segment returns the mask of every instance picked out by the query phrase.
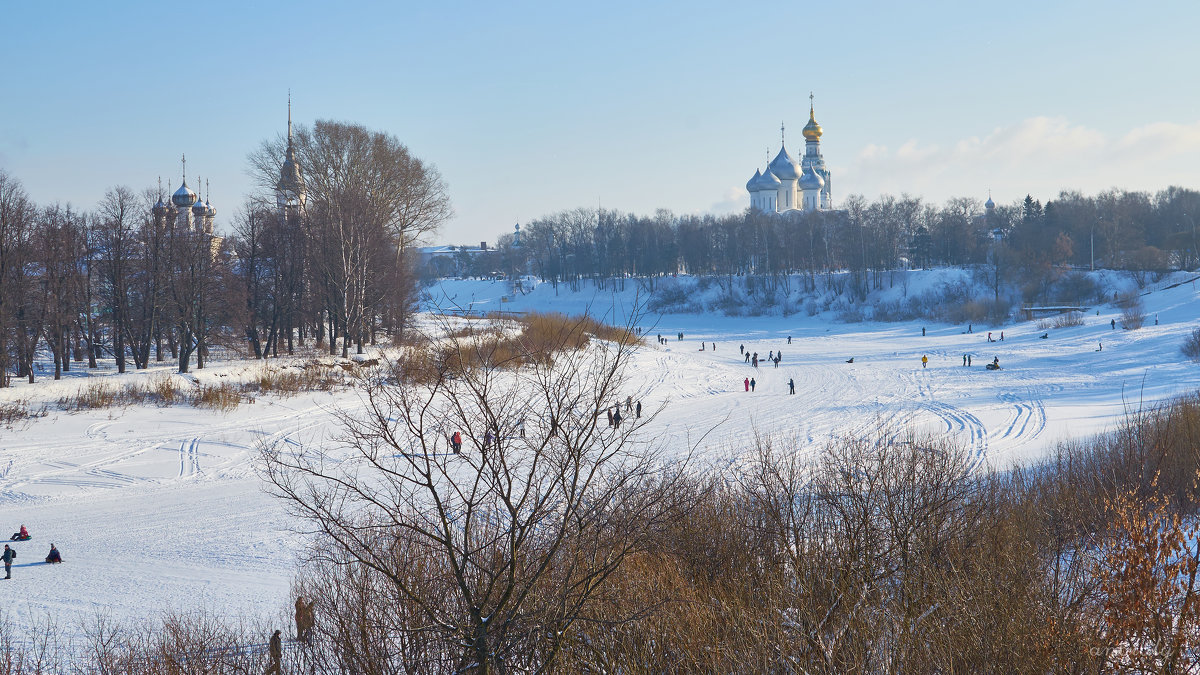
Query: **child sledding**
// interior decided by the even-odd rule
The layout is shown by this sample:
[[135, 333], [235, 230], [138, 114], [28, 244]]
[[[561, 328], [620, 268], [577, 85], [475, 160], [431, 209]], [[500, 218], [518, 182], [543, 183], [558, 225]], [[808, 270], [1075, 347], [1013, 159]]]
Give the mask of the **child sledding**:
[[994, 358], [993, 362], [987, 364], [986, 367], [987, 370], [1000, 370], [1001, 368], [999, 364], [998, 356]]
[[26, 541], [32, 538], [28, 531], [26, 527], [22, 524], [19, 531], [11, 535], [10, 541]]

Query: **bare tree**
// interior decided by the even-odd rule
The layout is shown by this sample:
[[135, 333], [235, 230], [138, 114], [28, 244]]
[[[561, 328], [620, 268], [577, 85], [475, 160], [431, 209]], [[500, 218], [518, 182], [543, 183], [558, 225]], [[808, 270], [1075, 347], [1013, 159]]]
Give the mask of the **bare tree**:
[[[436, 371], [421, 379], [405, 374], [412, 362], [396, 362], [384, 373], [362, 379], [365, 413], [344, 415], [345, 434], [334, 448], [273, 446], [264, 450], [264, 475], [279, 495], [320, 534], [317, 557], [343, 567], [360, 568], [384, 579], [397, 605], [385, 613], [410, 618], [392, 627], [393, 640], [428, 639], [457, 671], [480, 673], [547, 670], [574, 624], [589, 619], [589, 605], [612, 573], [682, 506], [675, 491], [683, 482], [683, 464], [661, 463], [657, 447], [641, 434], [652, 413], [614, 428], [599, 422], [605, 409], [618, 400], [634, 338], [592, 342], [584, 349], [572, 349], [582, 330], [582, 322], [563, 327], [546, 348], [506, 351], [490, 332], [472, 332], [439, 347]], [[450, 445], [456, 431], [464, 437], [461, 453]]]
[[[0, 387], [8, 387], [12, 363], [10, 355], [16, 352], [19, 374], [28, 376], [33, 382], [33, 369], [24, 370], [28, 365], [23, 357], [24, 333], [23, 319], [27, 311], [31, 292], [31, 281], [27, 262], [31, 247], [33, 206], [19, 181], [0, 168]], [[33, 333], [35, 337], [40, 326]]]
[[[393, 330], [402, 329], [409, 303], [405, 301], [411, 285], [403, 281], [413, 276], [411, 248], [450, 216], [450, 205], [444, 183], [435, 168], [415, 157], [395, 137], [353, 124], [319, 120], [312, 128], [299, 127], [294, 137], [294, 153], [305, 174], [306, 206], [301, 225], [305, 242], [303, 259], [313, 288], [305, 297], [330, 320], [330, 353], [337, 353], [337, 337], [342, 337], [342, 355], [347, 356], [352, 339], [361, 353], [364, 343], [375, 341], [374, 328], [381, 323]], [[251, 173], [264, 191], [273, 191], [284, 158], [286, 141], [281, 138], [266, 142], [249, 157]]]

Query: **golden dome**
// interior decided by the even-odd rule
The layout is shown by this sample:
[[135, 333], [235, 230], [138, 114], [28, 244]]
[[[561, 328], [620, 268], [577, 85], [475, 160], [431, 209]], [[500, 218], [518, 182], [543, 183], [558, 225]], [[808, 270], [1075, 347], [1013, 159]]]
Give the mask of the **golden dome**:
[[810, 105], [810, 118], [808, 122], [804, 127], [802, 132], [806, 140], [813, 141], [819, 140], [823, 132], [821, 127], [815, 119], [815, 114], [813, 109]]

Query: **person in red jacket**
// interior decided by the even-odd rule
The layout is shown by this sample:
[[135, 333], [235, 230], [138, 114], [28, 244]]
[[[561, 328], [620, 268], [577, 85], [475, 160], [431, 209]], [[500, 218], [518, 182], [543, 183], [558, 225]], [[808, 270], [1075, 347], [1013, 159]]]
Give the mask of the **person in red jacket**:
[[749, 378], [744, 379], [744, 383], [745, 391], [749, 392], [750, 387]]
[[9, 539], [13, 541], [23, 540], [27, 540], [31, 538], [26, 527], [22, 524], [20, 528], [19, 532], [13, 534]]

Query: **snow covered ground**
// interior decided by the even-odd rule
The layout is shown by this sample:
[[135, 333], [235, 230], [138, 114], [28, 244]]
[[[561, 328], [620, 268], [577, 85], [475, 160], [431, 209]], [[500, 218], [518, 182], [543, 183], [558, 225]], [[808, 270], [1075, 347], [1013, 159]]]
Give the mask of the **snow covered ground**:
[[[915, 323], [838, 324], [825, 315], [748, 317], [669, 315], [644, 318], [649, 339], [632, 364], [628, 393], [650, 407], [665, 406], [656, 430], [675, 440], [704, 438], [699, 447], [715, 462], [735, 456], [757, 430], [796, 440], [797, 448], [816, 447], [831, 434], [861, 431], [879, 423], [950, 432], [972, 447], [981, 462], [998, 466], [1035, 457], [1058, 441], [1112, 429], [1130, 409], [1198, 389], [1200, 366], [1182, 359], [1178, 346], [1200, 322], [1200, 296], [1189, 277], [1175, 276], [1146, 291], [1147, 326], [1138, 331], [1111, 330], [1121, 311], [1107, 304], [1092, 309], [1083, 326], [1050, 330], [1047, 340], [1033, 322], [991, 327], [925, 324]], [[19, 544], [13, 579], [0, 586], [7, 617], [19, 628], [52, 615], [66, 629], [100, 612], [126, 621], [194, 607], [257, 619], [278, 616], [285, 608], [303, 539], [279, 502], [265, 493], [255, 471], [256, 446], [264, 440], [315, 444], [337, 432], [333, 411], [358, 405], [355, 392], [316, 393], [287, 398], [266, 395], [227, 414], [183, 406], [117, 408], [78, 413], [56, 411], [52, 402], [99, 377], [122, 382], [170, 372], [167, 364], [156, 373], [72, 373], [63, 382], [44, 381], [0, 391], [0, 399], [51, 403], [50, 415], [0, 433], [0, 533], [13, 532], [24, 522], [36, 538]], [[619, 322], [635, 304], [634, 283], [618, 294], [540, 285], [523, 295], [504, 282], [444, 281], [429, 296], [435, 304], [485, 310], [607, 311]], [[193, 375], [204, 383], [249, 377], [258, 366], [250, 362], [225, 362]], [[765, 362], [756, 371], [738, 354], [740, 345], [766, 359], [768, 352], [783, 351], [778, 369]], [[67, 562], [53, 566], [40, 563], [53, 541]], [[983, 364], [998, 356], [1003, 370], [987, 372]], [[744, 391], [744, 378], [757, 380], [754, 393]], [[962, 367], [963, 354], [972, 355], [973, 367]], [[987, 343], [988, 330], [1005, 340]], [[788, 395], [788, 379], [795, 381], [796, 395]], [[669, 339], [665, 346], [654, 343], [658, 333]]]

